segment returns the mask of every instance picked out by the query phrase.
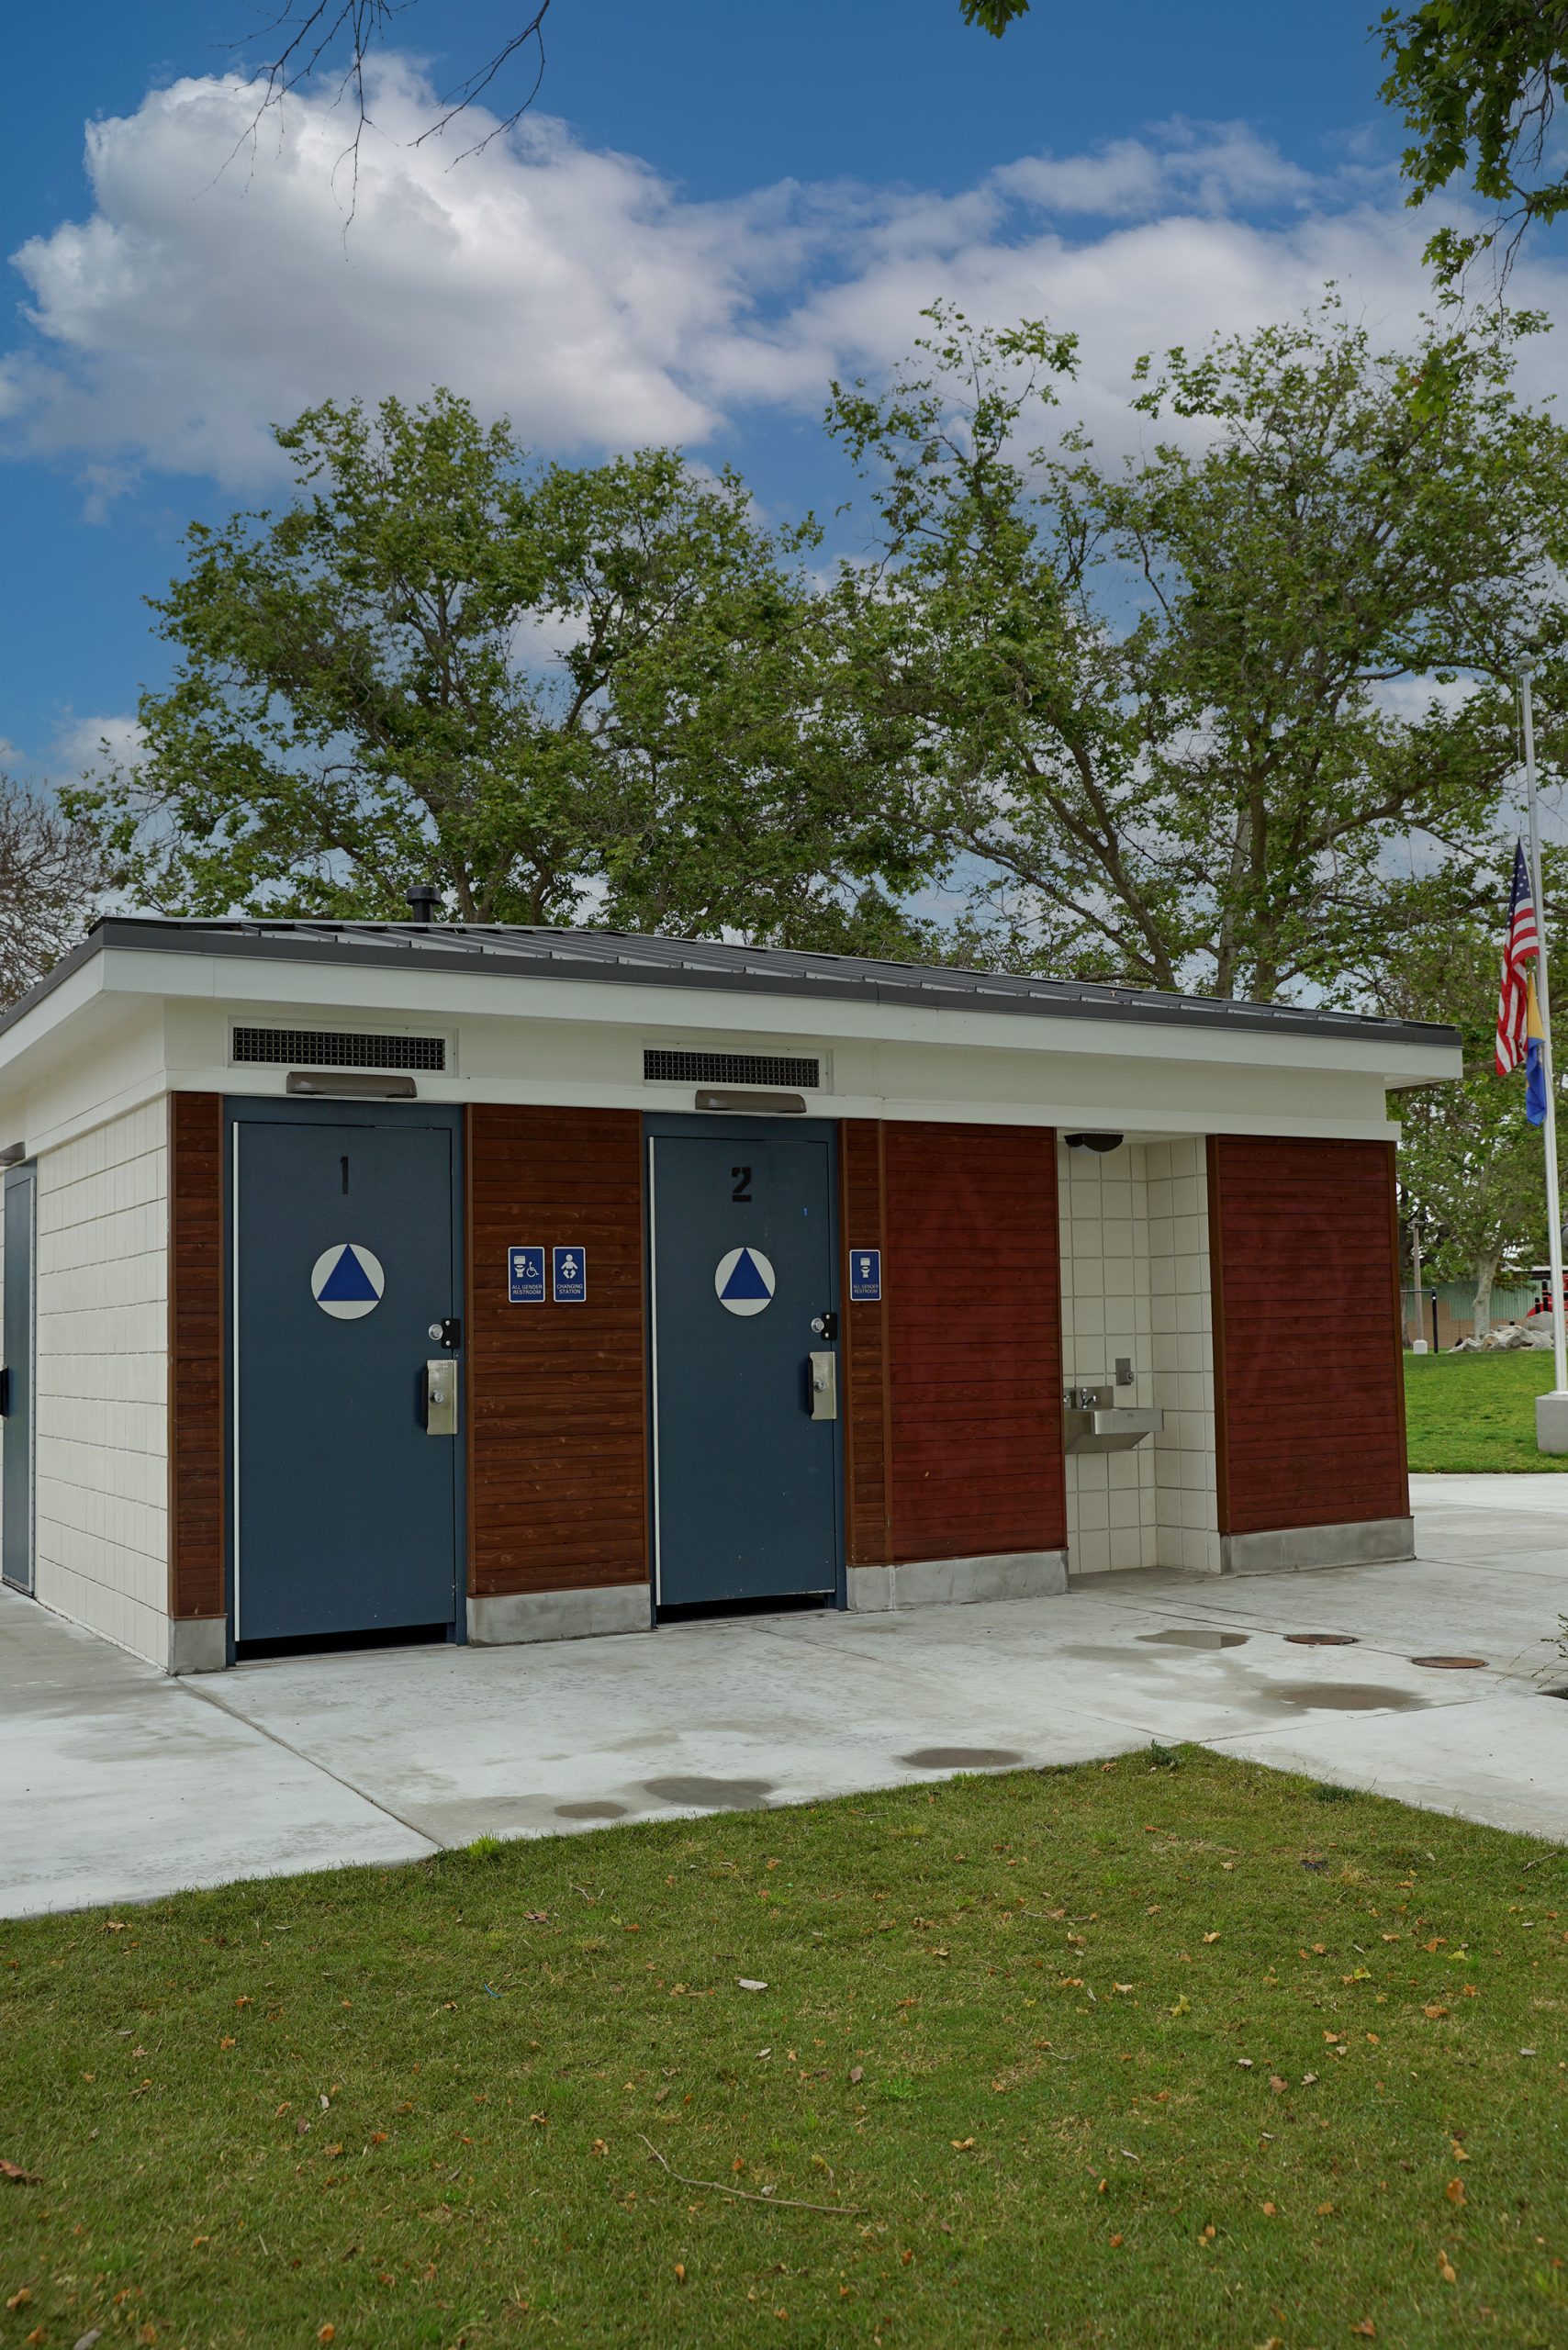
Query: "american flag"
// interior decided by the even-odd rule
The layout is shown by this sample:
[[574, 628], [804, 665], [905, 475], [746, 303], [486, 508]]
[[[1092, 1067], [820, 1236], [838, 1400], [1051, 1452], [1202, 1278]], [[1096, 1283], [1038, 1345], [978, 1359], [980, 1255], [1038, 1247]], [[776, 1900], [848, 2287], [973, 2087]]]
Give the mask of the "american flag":
[[1498, 1074], [1507, 1075], [1526, 1059], [1528, 1046], [1528, 962], [1538, 955], [1540, 943], [1532, 889], [1522, 844], [1517, 842], [1502, 963], [1495, 1042], [1495, 1065]]

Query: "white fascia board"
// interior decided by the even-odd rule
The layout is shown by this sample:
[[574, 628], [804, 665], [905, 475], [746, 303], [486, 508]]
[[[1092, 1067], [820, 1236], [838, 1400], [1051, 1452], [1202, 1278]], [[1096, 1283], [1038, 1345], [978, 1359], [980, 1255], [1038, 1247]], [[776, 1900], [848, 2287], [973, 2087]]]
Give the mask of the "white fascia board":
[[750, 1037], [789, 1035], [1014, 1051], [1327, 1070], [1375, 1077], [1387, 1088], [1444, 1081], [1462, 1073], [1458, 1048], [1418, 1046], [1374, 1037], [1316, 1036], [1140, 1021], [1135, 1017], [1082, 1019], [1047, 1014], [824, 1001], [771, 991], [654, 986], [502, 973], [406, 972], [377, 967], [109, 948], [101, 957], [104, 989], [174, 997], [207, 997], [331, 1013], [350, 1010], [401, 1019], [506, 1018], [588, 1023], [678, 1035], [696, 1029]]
[[0, 1083], [15, 1076], [25, 1080], [25, 1064], [57, 1035], [67, 1022], [78, 1020], [106, 993], [106, 956], [90, 957], [50, 991], [24, 1016], [0, 1036]]
[[[1113, 1117], [1103, 1102], [1085, 1105], [1058, 1097], [1040, 1102], [857, 1094], [834, 1093], [811, 1097], [807, 1111], [811, 1118], [1045, 1127], [1061, 1130], [1104, 1130], [1114, 1125], [1134, 1142], [1220, 1134], [1265, 1135], [1290, 1138], [1397, 1141], [1402, 1128], [1386, 1118], [1348, 1115], [1291, 1117], [1274, 1110], [1225, 1111], [1198, 1106], [1190, 1111], [1160, 1110], [1151, 1116], [1147, 1103]], [[545, 1076], [510, 1080], [487, 1076], [480, 1080], [420, 1072], [417, 1080], [420, 1102], [455, 1105], [478, 1101], [496, 1105], [687, 1113], [693, 1110], [693, 1089], [657, 1089], [641, 1084], [578, 1082]], [[271, 1065], [248, 1065], [238, 1086], [231, 1064], [182, 1067], [170, 1074], [171, 1091], [230, 1093], [241, 1091], [247, 1098], [285, 1097], [286, 1070]]]

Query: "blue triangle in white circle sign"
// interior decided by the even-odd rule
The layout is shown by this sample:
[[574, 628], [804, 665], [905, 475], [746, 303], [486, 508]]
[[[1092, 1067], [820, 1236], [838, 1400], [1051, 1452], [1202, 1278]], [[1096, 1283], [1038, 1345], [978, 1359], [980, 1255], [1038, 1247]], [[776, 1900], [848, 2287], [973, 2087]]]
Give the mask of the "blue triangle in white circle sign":
[[720, 1303], [731, 1313], [744, 1318], [760, 1313], [771, 1303], [776, 1286], [776, 1275], [770, 1260], [759, 1250], [745, 1247], [727, 1252], [719, 1262], [714, 1274], [714, 1290]]

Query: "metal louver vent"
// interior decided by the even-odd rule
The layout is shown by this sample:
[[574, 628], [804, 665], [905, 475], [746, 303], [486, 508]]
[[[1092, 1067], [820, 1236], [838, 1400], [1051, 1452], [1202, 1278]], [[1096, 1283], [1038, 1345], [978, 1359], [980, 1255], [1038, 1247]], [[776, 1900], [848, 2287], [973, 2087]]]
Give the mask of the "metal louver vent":
[[242, 1026], [233, 1030], [232, 1058], [237, 1063], [286, 1064], [301, 1068], [442, 1071], [446, 1065], [446, 1043], [444, 1038]]
[[820, 1061], [813, 1058], [644, 1048], [644, 1079], [705, 1084], [817, 1088], [820, 1083]]

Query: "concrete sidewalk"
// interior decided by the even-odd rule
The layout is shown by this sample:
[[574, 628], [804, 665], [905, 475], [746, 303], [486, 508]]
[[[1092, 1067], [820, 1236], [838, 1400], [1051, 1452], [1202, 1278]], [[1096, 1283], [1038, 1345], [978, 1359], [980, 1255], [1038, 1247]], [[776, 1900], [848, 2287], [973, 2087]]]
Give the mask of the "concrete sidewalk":
[[[0, 1603], [0, 1916], [153, 1897], [181, 1887], [345, 1863], [401, 1862], [486, 1834], [520, 1835], [690, 1811], [803, 1801], [967, 1768], [1072, 1762], [1183, 1739], [1486, 1822], [1568, 1840], [1568, 1706], [1541, 1693], [1568, 1680], [1553, 1639], [1568, 1602], [1568, 1475], [1416, 1480], [1417, 1562], [1226, 1581], [1157, 1572], [1093, 1578], [1061, 1597], [862, 1617], [813, 1613], [667, 1627], [655, 1636], [470, 1651], [443, 1647], [252, 1663], [222, 1675], [174, 1682], [10, 1594]], [[1484, 1670], [1436, 1671], [1411, 1661], [1432, 1652], [1484, 1658]], [[1344, 1632], [1355, 1644], [1317, 1649], [1286, 1635]]]

